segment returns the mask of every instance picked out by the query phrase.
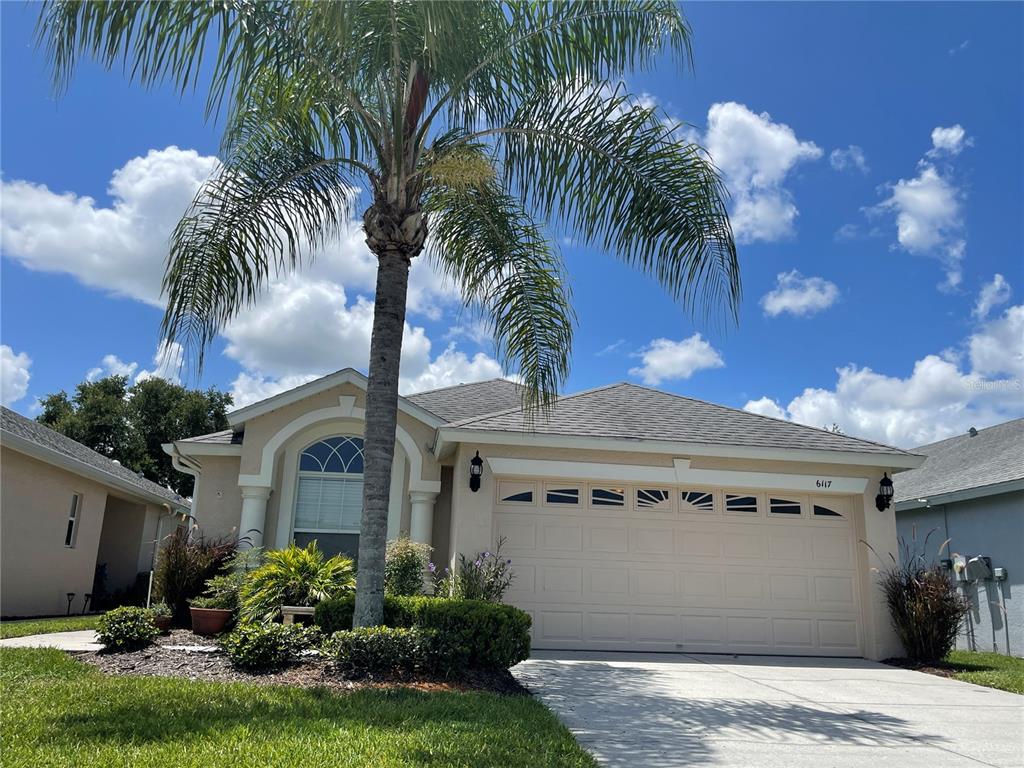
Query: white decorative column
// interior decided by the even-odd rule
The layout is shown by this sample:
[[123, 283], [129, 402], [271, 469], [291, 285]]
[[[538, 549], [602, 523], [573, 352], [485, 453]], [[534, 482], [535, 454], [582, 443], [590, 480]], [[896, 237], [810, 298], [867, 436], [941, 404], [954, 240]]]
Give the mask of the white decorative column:
[[239, 528], [239, 536], [248, 540], [250, 548], [262, 547], [266, 524], [267, 503], [272, 488], [260, 486], [241, 486], [242, 500], [241, 516]]
[[410, 491], [411, 510], [410, 529], [410, 537], [412, 541], [424, 543], [432, 547], [432, 528], [434, 508], [437, 493], [428, 491]]

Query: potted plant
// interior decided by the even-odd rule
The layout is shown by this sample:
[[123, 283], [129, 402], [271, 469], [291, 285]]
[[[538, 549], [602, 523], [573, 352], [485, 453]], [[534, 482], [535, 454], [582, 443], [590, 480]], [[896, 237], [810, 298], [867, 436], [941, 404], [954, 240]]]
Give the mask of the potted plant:
[[166, 603], [161, 601], [151, 605], [149, 612], [154, 624], [162, 634], [168, 634], [170, 630], [172, 622], [172, 614], [169, 607]]
[[193, 632], [198, 635], [209, 636], [217, 635], [224, 631], [234, 614], [234, 610], [221, 597], [201, 596], [190, 601], [190, 612]]

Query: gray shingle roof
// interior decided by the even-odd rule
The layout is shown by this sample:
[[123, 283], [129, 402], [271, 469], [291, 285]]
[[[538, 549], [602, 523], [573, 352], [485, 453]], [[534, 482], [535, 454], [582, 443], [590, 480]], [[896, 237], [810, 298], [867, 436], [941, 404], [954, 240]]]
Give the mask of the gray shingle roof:
[[1024, 418], [979, 430], [974, 437], [966, 434], [916, 448], [914, 452], [926, 455], [927, 459], [920, 468], [899, 473], [894, 478], [894, 493], [896, 502], [933, 497], [943, 494], [1024, 479]]
[[27, 418], [3, 406], [0, 410], [0, 429], [3, 433], [16, 436], [36, 445], [87, 465], [134, 487], [145, 494], [158, 496], [180, 507], [189, 506], [176, 493], [136, 474], [132, 471], [80, 443], [33, 420]]
[[521, 407], [521, 386], [506, 379], [498, 378], [486, 381], [464, 384], [408, 395], [406, 399], [450, 423], [495, 412]]
[[186, 438], [179, 442], [185, 442], [222, 445], [241, 444], [243, 435], [242, 431], [236, 434], [232, 429], [228, 429], [212, 433]]
[[451, 426], [461, 429], [518, 432], [550, 435], [649, 440], [772, 448], [843, 451], [874, 454], [912, 455], [900, 449], [823, 430], [623, 382], [564, 397], [556, 401], [546, 416], [538, 415], [531, 424], [520, 408], [463, 420]]

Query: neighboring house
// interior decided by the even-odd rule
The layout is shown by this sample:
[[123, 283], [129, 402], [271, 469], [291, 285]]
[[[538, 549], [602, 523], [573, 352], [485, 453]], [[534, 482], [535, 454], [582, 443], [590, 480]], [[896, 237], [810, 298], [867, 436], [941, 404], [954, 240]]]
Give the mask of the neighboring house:
[[73, 593], [71, 612], [82, 612], [86, 595], [92, 592], [97, 565], [106, 565], [108, 592], [131, 587], [139, 573], [150, 570], [156, 540], [173, 527], [168, 517], [180, 520], [190, 507], [179, 496], [77, 442], [4, 407], [0, 421], [0, 615], [5, 617], [65, 614], [69, 610], [68, 593]]
[[[559, 398], [546, 415], [524, 416], [518, 385], [499, 379], [399, 397], [396, 455], [392, 475], [388, 534], [430, 543], [440, 565], [493, 548], [500, 539], [516, 573], [506, 599], [532, 614], [534, 647], [863, 656], [882, 658], [900, 653], [862, 539], [884, 557], [897, 551], [894, 510], [878, 511], [875, 499], [883, 473], [919, 466], [923, 458], [899, 449], [624, 383]], [[193, 513], [207, 535], [239, 534], [272, 549], [316, 539], [327, 552], [357, 553], [362, 488], [365, 376], [348, 368], [229, 414], [230, 430], [166, 444], [177, 469], [197, 476]], [[478, 451], [484, 465], [480, 489], [470, 490], [470, 466]]]
[[[960, 647], [1024, 656], [1024, 419], [1019, 419], [913, 449], [928, 457], [922, 467], [899, 474], [894, 481], [898, 531], [912, 552], [923, 554], [930, 560], [945, 560], [956, 554], [969, 558], [980, 556], [991, 558], [991, 568], [1004, 568], [1007, 578], [959, 582], [972, 607], [959, 642]], [[947, 539], [949, 549], [937, 552]]]

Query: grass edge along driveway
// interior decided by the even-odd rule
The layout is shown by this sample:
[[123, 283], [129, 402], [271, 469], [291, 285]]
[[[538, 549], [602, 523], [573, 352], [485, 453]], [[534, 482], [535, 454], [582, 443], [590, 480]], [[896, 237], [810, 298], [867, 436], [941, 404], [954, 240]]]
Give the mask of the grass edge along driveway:
[[1024, 695], [1024, 659], [995, 653], [957, 650], [950, 653], [945, 662], [952, 671], [951, 677], [963, 681]]
[[101, 614], [93, 614], [91, 615], [74, 615], [70, 616], [39, 619], [5, 620], [0, 623], [0, 639], [14, 638], [38, 634], [82, 630], [96, 630]]
[[5, 768], [66, 765], [189, 768], [250, 765], [352, 766], [576, 766], [593, 768], [597, 765], [543, 704], [529, 696], [503, 696], [489, 693], [427, 692], [404, 689], [364, 689], [349, 693], [281, 686], [206, 682], [167, 678], [111, 677], [54, 649], [0, 649], [0, 750]]

